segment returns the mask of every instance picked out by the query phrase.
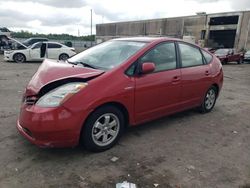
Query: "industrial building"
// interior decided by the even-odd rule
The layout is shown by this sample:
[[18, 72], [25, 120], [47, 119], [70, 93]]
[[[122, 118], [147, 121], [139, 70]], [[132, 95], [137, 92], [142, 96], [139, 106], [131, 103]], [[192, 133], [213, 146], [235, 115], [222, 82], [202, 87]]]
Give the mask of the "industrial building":
[[232, 12], [211, 14], [207, 14], [203, 12], [196, 14], [198, 15], [191, 16], [168, 18], [135, 21], [123, 22], [100, 24], [96, 24], [96, 39], [97, 43], [98, 43], [114, 38], [122, 37], [143, 36], [165, 36], [183, 39], [189, 37], [196, 43], [202, 46], [207, 47], [215, 47], [234, 48], [239, 51], [245, 49], [250, 49], [250, 11], [241, 11], [239, 12]]

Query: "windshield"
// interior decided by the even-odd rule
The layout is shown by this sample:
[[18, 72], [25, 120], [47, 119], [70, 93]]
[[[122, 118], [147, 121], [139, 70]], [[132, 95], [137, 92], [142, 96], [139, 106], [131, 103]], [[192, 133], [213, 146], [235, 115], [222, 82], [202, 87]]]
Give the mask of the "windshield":
[[246, 55], [250, 55], [250, 51], [248, 51], [247, 50]]
[[84, 51], [76, 55], [69, 59], [67, 60], [71, 63], [76, 63], [74, 64], [82, 63], [90, 65], [90, 66], [106, 70], [111, 69], [121, 64], [126, 60], [133, 55], [138, 51], [145, 46], [146, 42], [125, 41], [108, 41]]
[[219, 49], [215, 51], [215, 54], [218, 55], [227, 55], [229, 51], [228, 49]]

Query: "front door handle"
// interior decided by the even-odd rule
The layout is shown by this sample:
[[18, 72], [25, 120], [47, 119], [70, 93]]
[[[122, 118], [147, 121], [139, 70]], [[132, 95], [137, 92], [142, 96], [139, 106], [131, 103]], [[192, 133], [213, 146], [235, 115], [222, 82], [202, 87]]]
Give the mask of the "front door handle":
[[209, 70], [205, 71], [205, 75], [207, 76], [210, 75], [209, 71], [207, 71]]

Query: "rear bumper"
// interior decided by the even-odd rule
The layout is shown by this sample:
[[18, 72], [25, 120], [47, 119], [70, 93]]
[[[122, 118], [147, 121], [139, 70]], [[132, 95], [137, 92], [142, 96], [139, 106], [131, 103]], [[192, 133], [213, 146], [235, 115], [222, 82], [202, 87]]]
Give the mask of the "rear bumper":
[[22, 135], [28, 140], [32, 143], [40, 147], [72, 147], [77, 146], [79, 142], [80, 134], [83, 123], [83, 116], [78, 113], [73, 113], [63, 107], [53, 108], [42, 108], [35, 106], [31, 106], [23, 105], [21, 109], [20, 115], [17, 122], [17, 128], [21, 135]]

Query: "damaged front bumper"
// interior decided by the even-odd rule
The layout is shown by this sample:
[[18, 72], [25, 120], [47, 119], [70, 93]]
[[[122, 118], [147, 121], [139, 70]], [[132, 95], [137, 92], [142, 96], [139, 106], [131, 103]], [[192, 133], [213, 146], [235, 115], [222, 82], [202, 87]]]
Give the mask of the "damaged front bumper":
[[82, 121], [83, 115], [79, 113], [73, 113], [62, 106], [55, 108], [44, 108], [38, 107], [34, 105], [29, 105], [23, 104], [17, 123], [17, 128], [20, 133], [27, 139], [32, 143], [41, 147], [73, 147], [78, 145], [81, 129], [83, 123]]

